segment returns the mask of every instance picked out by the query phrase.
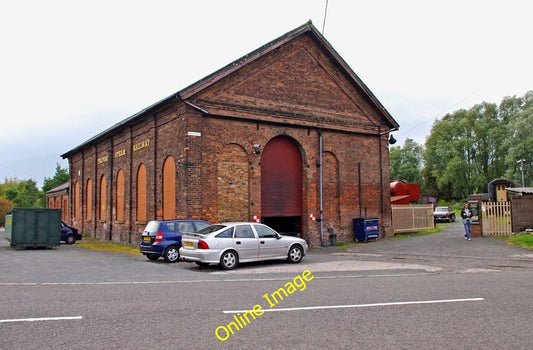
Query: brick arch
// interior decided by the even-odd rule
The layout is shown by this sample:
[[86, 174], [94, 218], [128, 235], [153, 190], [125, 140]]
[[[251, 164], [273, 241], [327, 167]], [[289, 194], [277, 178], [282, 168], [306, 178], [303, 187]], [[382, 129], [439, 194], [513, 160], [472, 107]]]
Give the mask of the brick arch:
[[107, 187], [106, 176], [102, 175], [100, 179], [100, 191], [99, 206], [100, 204], [99, 211], [99, 219], [104, 222], [107, 218], [106, 212], [107, 206]]
[[147, 220], [147, 174], [146, 167], [142, 162], [138, 168], [137, 172], [136, 181], [136, 221], [143, 222]]
[[218, 180], [217, 193], [217, 206], [218, 210], [217, 215], [219, 221], [249, 221], [249, 163], [246, 151], [240, 146], [236, 144], [229, 144], [222, 147], [219, 157], [217, 168], [217, 176]]
[[292, 234], [301, 233], [303, 205], [303, 160], [300, 145], [293, 138], [286, 136], [277, 136], [269, 141], [265, 146], [261, 155], [261, 218], [263, 222], [279, 231]]
[[66, 222], [67, 222], [68, 218], [67, 217], [68, 206], [67, 208], [68, 203], [67, 198], [64, 198], [62, 204], [62, 220]]
[[88, 180], [87, 178], [86, 193], [86, 213], [85, 218], [87, 221], [91, 221], [92, 219], [93, 204], [92, 185], [92, 180], [90, 177]]
[[80, 221], [81, 219], [81, 192], [80, 185], [78, 181], [76, 181], [74, 187], [74, 211], [73, 209], [74, 215], [74, 219], [76, 223]]
[[165, 160], [163, 165], [162, 180], [162, 202], [163, 219], [174, 219], [176, 216], [176, 167], [174, 159], [172, 156], [168, 156]]
[[323, 170], [323, 204], [324, 226], [326, 228], [339, 227], [340, 223], [340, 190], [339, 167], [339, 161], [335, 154], [331, 152], [324, 152], [322, 156]]
[[124, 173], [122, 169], [117, 171], [116, 184], [116, 220], [120, 222], [124, 221], [125, 198], [125, 188]]

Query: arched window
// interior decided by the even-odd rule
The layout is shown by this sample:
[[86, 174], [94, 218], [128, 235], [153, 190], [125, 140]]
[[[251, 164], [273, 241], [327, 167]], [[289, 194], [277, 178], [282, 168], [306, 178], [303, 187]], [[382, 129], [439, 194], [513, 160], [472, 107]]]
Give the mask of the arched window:
[[92, 220], [92, 215], [93, 205], [92, 200], [93, 202], [92, 193], [92, 180], [88, 178], [87, 182], [86, 191], [86, 220], [88, 221]]
[[176, 216], [176, 173], [175, 162], [173, 157], [169, 156], [165, 161], [163, 167], [163, 179], [162, 183], [163, 201], [163, 219], [174, 219]]
[[146, 221], [147, 217], [147, 179], [146, 168], [144, 164], [141, 164], [138, 169], [137, 174], [137, 202], [136, 221]]
[[100, 201], [99, 199], [100, 205], [99, 216], [100, 220], [105, 221], [106, 219], [106, 210], [107, 204], [106, 206], [107, 193], [106, 176], [102, 174], [100, 181]]
[[74, 218], [76, 222], [80, 222], [79, 221], [81, 217], [81, 205], [80, 186], [79, 184], [76, 180], [74, 188]]
[[124, 221], [124, 210], [125, 198], [124, 193], [125, 195], [124, 189], [125, 191], [124, 184], [124, 175], [122, 170], [119, 170], [117, 174], [116, 197], [116, 220], [119, 221]]
[[67, 215], [68, 208], [67, 205], [68, 202], [66, 198], [63, 199], [62, 214], [62, 220], [66, 222], [68, 220]]

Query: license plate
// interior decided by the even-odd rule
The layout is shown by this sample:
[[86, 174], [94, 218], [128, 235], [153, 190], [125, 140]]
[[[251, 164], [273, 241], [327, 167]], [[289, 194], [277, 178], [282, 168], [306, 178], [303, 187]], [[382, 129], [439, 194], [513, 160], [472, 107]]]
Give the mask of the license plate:
[[193, 242], [187, 241], [185, 243], [184, 241], [184, 246], [187, 247], [193, 247], [193, 245], [194, 247]]
[[151, 240], [151, 237], [149, 236], [144, 236], [143, 239], [143, 241], [148, 242], [152, 241]]

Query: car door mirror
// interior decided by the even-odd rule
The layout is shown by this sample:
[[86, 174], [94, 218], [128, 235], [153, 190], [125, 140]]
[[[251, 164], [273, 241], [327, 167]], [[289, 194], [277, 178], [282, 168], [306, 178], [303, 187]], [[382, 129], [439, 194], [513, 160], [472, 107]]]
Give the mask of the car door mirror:
[[278, 239], [278, 240], [282, 238], [282, 236], [278, 233], [276, 233], [276, 239]]

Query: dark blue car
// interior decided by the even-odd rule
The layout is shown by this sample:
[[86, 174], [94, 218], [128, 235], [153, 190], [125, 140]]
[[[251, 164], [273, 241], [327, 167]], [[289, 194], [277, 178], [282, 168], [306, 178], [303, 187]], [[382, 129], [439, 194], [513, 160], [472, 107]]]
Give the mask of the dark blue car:
[[73, 227], [66, 224], [65, 222], [61, 221], [61, 241], [63, 241], [70, 245], [75, 243], [77, 239], [78, 240], [82, 240], [82, 236], [77, 229]]
[[172, 263], [179, 260], [179, 249], [181, 246], [182, 233], [188, 233], [195, 232], [212, 224], [206, 221], [194, 219], [176, 219], [174, 220], [156, 220], [148, 222], [141, 236], [141, 240], [139, 244], [141, 253], [151, 260], [156, 260], [162, 257], [168, 262]]

